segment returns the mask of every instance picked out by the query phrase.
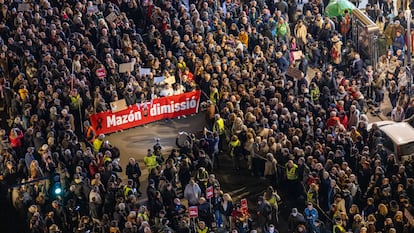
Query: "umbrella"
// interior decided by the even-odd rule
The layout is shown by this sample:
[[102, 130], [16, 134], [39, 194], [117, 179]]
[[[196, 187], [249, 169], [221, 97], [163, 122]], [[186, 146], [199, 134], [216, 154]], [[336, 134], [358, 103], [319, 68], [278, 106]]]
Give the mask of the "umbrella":
[[330, 17], [337, 16], [341, 16], [343, 15], [345, 10], [350, 10], [348, 11], [352, 12], [352, 10], [356, 8], [354, 4], [347, 0], [331, 0], [327, 6], [325, 10], [325, 15], [329, 16]]

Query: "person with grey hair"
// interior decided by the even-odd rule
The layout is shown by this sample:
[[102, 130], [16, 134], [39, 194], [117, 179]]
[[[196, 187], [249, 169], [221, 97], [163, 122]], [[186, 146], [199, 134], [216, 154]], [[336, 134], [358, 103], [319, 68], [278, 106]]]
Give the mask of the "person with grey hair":
[[305, 218], [302, 213], [299, 212], [297, 208], [292, 208], [292, 210], [288, 218], [288, 232], [293, 232], [296, 230], [297, 226], [306, 224], [306, 222]]

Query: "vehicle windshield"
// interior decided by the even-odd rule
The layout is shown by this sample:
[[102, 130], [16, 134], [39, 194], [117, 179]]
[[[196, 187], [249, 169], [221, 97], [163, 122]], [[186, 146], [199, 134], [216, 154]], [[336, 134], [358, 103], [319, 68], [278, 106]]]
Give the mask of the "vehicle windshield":
[[403, 145], [400, 146], [400, 155], [410, 155], [414, 153], [414, 142], [413, 142]]

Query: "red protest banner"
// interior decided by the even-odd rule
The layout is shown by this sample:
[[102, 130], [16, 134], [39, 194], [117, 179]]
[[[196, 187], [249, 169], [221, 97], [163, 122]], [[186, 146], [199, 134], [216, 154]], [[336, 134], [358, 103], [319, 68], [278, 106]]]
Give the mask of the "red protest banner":
[[106, 72], [105, 68], [100, 68], [96, 70], [96, 74], [99, 79], [102, 79], [106, 77]]
[[211, 186], [207, 188], [206, 191], [206, 198], [209, 199], [213, 197], [213, 187]]
[[197, 218], [198, 216], [198, 207], [196, 206], [190, 206], [189, 209], [189, 214], [190, 218]]
[[97, 134], [101, 133], [105, 134], [122, 130], [153, 122], [164, 119], [175, 118], [181, 116], [193, 114], [197, 113], [200, 99], [200, 91], [194, 91], [177, 95], [154, 99], [150, 104], [150, 102], [139, 104], [135, 104], [122, 111], [114, 112], [110, 111], [94, 114], [90, 116], [90, 122], [95, 129]]

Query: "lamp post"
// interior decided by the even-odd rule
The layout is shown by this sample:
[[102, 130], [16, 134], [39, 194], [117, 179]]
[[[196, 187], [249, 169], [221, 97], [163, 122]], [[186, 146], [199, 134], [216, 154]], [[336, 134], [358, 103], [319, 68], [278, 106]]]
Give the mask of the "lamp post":
[[411, 61], [412, 57], [411, 50], [412, 49], [411, 46], [412, 41], [411, 40], [411, 24], [412, 18], [410, 6], [410, 0], [405, 0], [405, 15], [407, 23], [407, 54], [408, 58], [407, 62], [407, 66], [411, 68]]
[[407, 50], [407, 62], [405, 67], [410, 85], [409, 84], [408, 92], [409, 96], [413, 95], [411, 86], [414, 84], [413, 79], [413, 77], [411, 67], [412, 54], [411, 51], [411, 42], [412, 44], [411, 37], [411, 26], [412, 16], [410, 6], [410, 0], [405, 0], [404, 3], [405, 16], [407, 24]]

